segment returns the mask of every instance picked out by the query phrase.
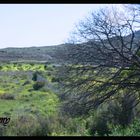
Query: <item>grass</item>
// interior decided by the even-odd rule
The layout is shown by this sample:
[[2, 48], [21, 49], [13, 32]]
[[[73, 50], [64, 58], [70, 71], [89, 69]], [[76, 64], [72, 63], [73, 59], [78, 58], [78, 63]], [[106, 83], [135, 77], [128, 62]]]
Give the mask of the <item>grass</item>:
[[[61, 103], [56, 93], [59, 92], [56, 87], [57, 87], [57, 77], [53, 74], [56, 73], [57, 69], [51, 65], [46, 66], [43, 64], [15, 63], [11, 63], [7, 64], [5, 63], [0, 65], [0, 117], [10, 117], [10, 123], [4, 128], [0, 123], [0, 136], [37, 136], [39, 135], [44, 136], [48, 135], [53, 136], [90, 136], [89, 130], [87, 127], [87, 121], [88, 117], [82, 118], [82, 116], [76, 118], [72, 118], [61, 112]], [[38, 82], [36, 77], [34, 81], [33, 75], [36, 73], [43, 77], [41, 82], [45, 82], [41, 87], [36, 90], [34, 87], [35, 84]], [[84, 80], [89, 76], [90, 72], [80, 77], [76, 76], [74, 80]], [[51, 79], [56, 79], [53, 83]]]
[[35, 70], [41, 71], [45, 71], [44, 66], [44, 64], [26, 64], [24, 63], [20, 64], [22, 63], [17, 64], [19, 63], [15, 64], [11, 63], [9, 64], [5, 63], [0, 65], [1, 71], [37, 71]]
[[[57, 108], [59, 105], [59, 100], [56, 94], [51, 91], [52, 90], [47, 88], [36, 90], [33, 89], [33, 85], [36, 83], [32, 79], [32, 75], [34, 71], [38, 71], [42, 72], [45, 77], [46, 78], [47, 78], [46, 70], [44, 68], [44, 64], [1, 64], [0, 77], [0, 96], [3, 97], [4, 95], [4, 98], [0, 98], [0, 117], [6, 117], [10, 116], [11, 117], [11, 121], [8, 125], [5, 131], [0, 135], [22, 135], [23, 133], [21, 131], [17, 134], [16, 129], [14, 123], [18, 123], [12, 121], [18, 121], [19, 116], [23, 115], [26, 119], [26, 116], [32, 115], [33, 118], [37, 119], [37, 116], [40, 115], [43, 117], [48, 117], [57, 114]], [[14, 96], [14, 98], [10, 100], [7, 98], [11, 96]], [[28, 133], [29, 134], [25, 133], [23, 134], [25, 135], [33, 135]], [[28, 120], [29, 119], [33, 120], [29, 116]], [[22, 127], [27, 129], [29, 129], [24, 126]], [[48, 77], [50, 80], [51, 75], [49, 76]], [[29, 121], [33, 124], [35, 122]], [[23, 125], [20, 123], [19, 121], [20, 125]], [[48, 83], [51, 84], [53, 83]], [[29, 125], [31, 124], [26, 124]]]
[[[2, 126], [0, 123], [0, 136], [47, 136], [45, 135], [54, 136], [88, 136], [92, 135], [96, 136], [96, 133], [91, 134], [91, 130], [97, 125], [100, 129], [99, 130], [103, 130], [102, 126], [104, 126], [105, 121], [100, 121], [98, 114], [92, 114], [93, 112], [84, 116], [71, 117], [61, 110], [62, 108], [63, 102], [60, 101], [57, 95], [60, 91], [56, 89], [59, 80], [62, 80], [55, 77], [55, 73], [57, 73], [57, 69], [52, 65], [50, 64], [46, 66], [40, 63], [33, 64], [25, 63], [4, 63], [0, 65], [0, 117], [10, 117], [10, 123], [6, 126]], [[113, 126], [111, 124], [109, 129], [114, 132], [110, 135], [139, 135], [139, 131], [140, 121], [136, 121], [129, 129], [129, 127], [124, 130], [119, 127]], [[81, 81], [86, 79], [90, 76], [95, 76], [92, 74], [97, 72], [89, 71], [81, 76], [77, 76], [74, 70], [71, 74], [71, 76], [76, 76], [71, 80], [75, 81], [77, 80]], [[84, 90], [90, 86], [96, 83], [96, 85], [101, 84], [94, 80], [100, 80], [105, 81], [108, 77], [103, 74], [93, 78], [95, 79], [79, 89]], [[36, 84], [40, 84], [42, 81], [44, 83], [36, 89], [35, 86]], [[75, 65], [75, 68], [83, 66], [81, 65]], [[41, 77], [37, 78], [38, 76], [33, 76], [37, 74]], [[117, 70], [115, 69], [111, 69], [112, 72]], [[127, 75], [126, 70], [123, 74]], [[81, 92], [75, 90], [76, 93]], [[74, 105], [74, 110], [76, 109]]]

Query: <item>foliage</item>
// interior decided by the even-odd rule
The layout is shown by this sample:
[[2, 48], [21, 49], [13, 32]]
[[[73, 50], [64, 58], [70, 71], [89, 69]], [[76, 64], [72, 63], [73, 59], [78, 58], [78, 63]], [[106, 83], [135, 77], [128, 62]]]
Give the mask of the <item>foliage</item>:
[[115, 125], [117, 126], [110, 125], [110, 127], [112, 131], [111, 136], [140, 136], [140, 120], [139, 119], [135, 119], [131, 125], [130, 125], [125, 128], [124, 128], [119, 125]]
[[33, 86], [34, 91], [35, 90], [38, 90], [42, 88], [43, 86], [44, 88], [45, 82], [43, 81], [37, 81]]
[[37, 76], [38, 72], [34, 72], [33, 75], [32, 79], [33, 81], [37, 81]]
[[1, 94], [0, 97], [0, 99], [10, 100], [14, 100], [15, 99], [15, 95], [13, 94], [3, 93], [5, 94]]
[[92, 121], [93, 121], [91, 126], [90, 127], [90, 134], [93, 135], [105, 136], [109, 136], [109, 135], [111, 132], [108, 126], [108, 122], [107, 117], [106, 118], [107, 113], [103, 114], [105, 113], [101, 112], [103, 113], [99, 114], [95, 117], [94, 118]]
[[[51, 135], [52, 131], [49, 130], [50, 127], [46, 124], [49, 123], [45, 120], [51, 116], [56, 115], [59, 102], [57, 95], [56, 95], [52, 92], [50, 87], [46, 85], [46, 87], [42, 90], [33, 90], [33, 86], [36, 85], [37, 87], [41, 87], [45, 85], [44, 84], [37, 81], [33, 81], [32, 78], [34, 72], [38, 70], [38, 64], [36, 64], [32, 65], [32, 69], [30, 69], [30, 65], [28, 64], [19, 64], [21, 65], [15, 64], [4, 64], [3, 66], [2, 64], [2, 69], [0, 72], [0, 83], [1, 81], [0, 90], [0, 117], [10, 117], [11, 119], [10, 123], [5, 127], [1, 126], [1, 124], [0, 123], [1, 136], [35, 136], [40, 135], [42, 136]], [[47, 79], [48, 77], [45, 71], [42, 71], [42, 76]], [[23, 68], [21, 72], [16, 68], [19, 67]], [[51, 85], [50, 81], [47, 83]], [[28, 68], [25, 66], [29, 66]]]

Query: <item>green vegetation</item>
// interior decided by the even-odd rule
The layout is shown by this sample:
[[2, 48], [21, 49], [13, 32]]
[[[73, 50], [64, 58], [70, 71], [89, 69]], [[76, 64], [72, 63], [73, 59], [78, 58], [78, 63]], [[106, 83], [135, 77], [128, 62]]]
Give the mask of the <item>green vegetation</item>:
[[[6, 48], [0, 50], [0, 58], [1, 62], [0, 67], [0, 136], [140, 136], [140, 48], [139, 44], [140, 32], [137, 27], [138, 27], [140, 16], [140, 5], [126, 5], [122, 11], [114, 7], [111, 8], [107, 7], [94, 11], [87, 17], [79, 22], [68, 43], [59, 45], [38, 47], [22, 48]], [[4, 126], [1, 120], [6, 117], [10, 118], [10, 122]]]
[[0, 70], [3, 71], [36, 71], [36, 70], [40, 71], [44, 71], [45, 69], [44, 68], [44, 64], [30, 64], [26, 63], [28, 64], [22, 63], [8, 63], [10, 64], [6, 63], [2, 63], [0, 66]]
[[[61, 103], [61, 111], [72, 119], [72, 123], [77, 118], [85, 122], [82, 128], [85, 133], [79, 133], [79, 134], [91, 136], [139, 136], [139, 130], [140, 126], [139, 124], [140, 120], [139, 119], [140, 115], [139, 102], [139, 91], [137, 88], [137, 94], [133, 94], [133, 89], [130, 93], [130, 90], [126, 88], [121, 88], [117, 90], [117, 94], [112, 95], [112, 96], [107, 98], [103, 103], [94, 108], [94, 102], [98, 104], [99, 99], [103, 96], [106, 90], [111, 90], [111, 86], [107, 89], [106, 88], [99, 93], [97, 89], [102, 85], [102, 82], [107, 82], [111, 75], [111, 73], [117, 72], [118, 68], [109, 68], [96, 75], [96, 70], [93, 69], [92, 66], [78, 66], [72, 65], [58, 69], [57, 75], [52, 81], [60, 83], [60, 89], [62, 85], [63, 87], [62, 91], [59, 96]], [[119, 79], [124, 78], [134, 73], [133, 66], [132, 68], [121, 71]], [[135, 77], [132, 82], [137, 82], [139, 79], [139, 77]], [[116, 83], [118, 79], [116, 77], [116, 81], [112, 81]]]
[[[129, 110], [128, 115], [124, 112], [125, 106], [123, 106], [122, 102], [127, 96], [120, 96], [116, 102], [112, 100], [112, 104], [107, 103], [102, 106], [100, 106], [98, 110], [92, 110], [86, 114], [84, 108], [77, 103], [71, 113], [66, 113], [71, 111], [73, 103], [67, 104], [70, 100], [69, 98], [63, 99], [63, 94], [60, 94], [59, 87], [56, 92], [55, 88], [59, 82], [64, 80], [64, 77], [61, 77], [57, 71], [58, 69], [51, 64], [44, 66], [44, 64], [14, 64], [10, 64], [1, 64], [0, 77], [0, 117], [10, 117], [11, 119], [7, 126], [0, 125], [0, 135], [3, 136], [45, 136], [49, 135], [50, 136], [123, 136], [140, 136], [139, 132], [140, 122], [138, 118], [140, 114], [137, 114], [136, 118], [127, 124], [127, 120], [129, 120], [129, 116], [134, 113]], [[87, 71], [86, 74], [81, 77], [75, 76], [75, 80], [85, 80], [92, 72], [91, 71]], [[123, 75], [130, 74], [126, 70], [121, 74]], [[74, 115], [76, 111], [79, 115]], [[115, 69], [110, 69], [111, 71], [115, 71]], [[74, 70], [71, 75], [75, 74]], [[107, 78], [102, 78], [103, 81]], [[97, 80], [101, 79], [99, 76]], [[137, 111], [137, 113], [139, 109], [139, 105]], [[77, 65], [73, 67], [78, 67]], [[95, 82], [94, 80], [90, 82]], [[95, 71], [93, 73], [97, 73]], [[123, 124], [126, 123], [126, 125]]]
[[0, 77], [0, 117], [10, 117], [10, 121], [6, 126], [0, 125], [0, 135], [3, 136], [48, 136], [46, 135], [53, 136], [77, 136], [90, 135], [89, 131], [86, 127], [86, 122], [87, 124], [86, 118], [80, 117], [73, 118], [67, 115], [60, 110], [62, 105], [58, 95], [54, 91], [55, 87], [57, 84], [57, 80], [52, 80], [56, 78], [54, 74], [56, 70], [51, 64], [47, 65], [44, 70], [44, 64], [28, 64], [20, 63], [14, 64], [12, 63], [8, 64], [4, 63], [6, 64], [1, 64]]
[[[47, 86], [50, 82], [47, 83], [43, 82], [44, 87], [45, 83], [46, 85], [43, 90], [37, 87], [42, 87], [42, 85], [40, 85], [41, 81], [34, 81], [32, 80], [34, 72], [35, 70], [42, 72], [46, 74], [44, 70], [44, 65], [42, 64], [37, 64], [33, 65], [27, 64], [3, 64], [1, 65], [0, 76], [0, 109], [0, 117], [8, 117], [8, 115], [11, 119], [10, 123], [5, 127], [1, 126], [2, 132], [1, 130], [1, 135], [38, 135], [39, 131], [41, 131], [41, 127], [46, 127], [47, 130], [47, 125], [47, 124], [41, 122], [49, 118], [51, 116], [57, 114], [57, 108], [59, 104], [59, 100], [56, 94], [53, 93]], [[47, 132], [43, 134], [47, 136]], [[39, 89], [37, 91], [36, 88], [37, 88]]]

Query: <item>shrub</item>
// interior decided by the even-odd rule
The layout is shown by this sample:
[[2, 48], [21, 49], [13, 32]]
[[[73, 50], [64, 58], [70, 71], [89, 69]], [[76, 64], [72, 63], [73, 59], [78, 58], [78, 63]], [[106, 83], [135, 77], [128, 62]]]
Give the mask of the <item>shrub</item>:
[[37, 81], [37, 78], [38, 72], [34, 72], [33, 75], [32, 79], [33, 81]]
[[51, 81], [52, 82], [60, 82], [60, 79], [56, 77], [53, 77]]
[[43, 81], [37, 81], [33, 86], [34, 91], [35, 90], [38, 90], [45, 86], [45, 82]]
[[44, 65], [44, 69], [47, 70], [47, 65]]
[[113, 124], [120, 125], [123, 127], [125, 127], [129, 125], [134, 120], [135, 114], [135, 110], [133, 106], [135, 105], [136, 98], [133, 96], [128, 95], [130, 94], [125, 94], [117, 100], [113, 102], [110, 103], [108, 107], [108, 113], [112, 116], [112, 120]]
[[51, 76], [51, 72], [47, 72], [47, 75], [50, 76]]
[[2, 125], [0, 125], [0, 136], [4, 136], [5, 130], [6, 132], [6, 127]]
[[[40, 125], [41, 126], [37, 129], [36, 134], [38, 136], [46, 136], [51, 134], [52, 130], [51, 131], [50, 126], [47, 120], [48, 120], [49, 117], [44, 117], [40, 114], [37, 114], [37, 118]], [[50, 123], [52, 123], [51, 121]], [[53, 123], [52, 125], [54, 125]]]
[[29, 82], [31, 81], [25, 81], [22, 86], [24, 86], [31, 83]]
[[34, 63], [30, 63], [31, 66], [33, 67], [35, 64]]
[[93, 135], [106, 136], [104, 135], [108, 136], [110, 133], [111, 135], [111, 133], [110, 129], [108, 125], [107, 112], [98, 112], [100, 113], [96, 113], [95, 116], [94, 116], [92, 121], [90, 125], [89, 124], [90, 128], [90, 134]]
[[140, 137], [140, 120], [139, 119], [135, 119], [137, 120], [134, 120], [132, 124], [130, 125], [133, 131], [133, 135], [139, 135]]
[[[120, 125], [118, 125], [110, 124], [111, 134], [110, 136], [122, 136], [126, 135], [126, 128], [124, 128]], [[131, 133], [129, 132], [127, 131], [127, 133]]]
[[[85, 124], [82, 119], [78, 118], [73, 118], [75, 119], [68, 117], [70, 116], [65, 115], [61, 116], [63, 114], [55, 114], [50, 116], [45, 119], [45, 122], [42, 122], [42, 124], [47, 124], [45, 128], [44, 128], [46, 131], [48, 135], [53, 136], [75, 136], [73, 135], [77, 136], [79, 135], [81, 136], [85, 135], [89, 135], [86, 130]], [[42, 118], [41, 120], [43, 120]]]
[[24, 115], [22, 115], [12, 118], [11, 122], [9, 124], [9, 128], [8, 126], [7, 131], [5, 135], [10, 136], [36, 136], [36, 134], [39, 128], [41, 127], [37, 119], [37, 118], [30, 114], [26, 115], [28, 114]]
[[0, 95], [0, 99], [13, 100], [15, 99], [15, 95], [11, 94], [5, 93]]
[[4, 67], [0, 66], [0, 70], [2, 70], [2, 68]]

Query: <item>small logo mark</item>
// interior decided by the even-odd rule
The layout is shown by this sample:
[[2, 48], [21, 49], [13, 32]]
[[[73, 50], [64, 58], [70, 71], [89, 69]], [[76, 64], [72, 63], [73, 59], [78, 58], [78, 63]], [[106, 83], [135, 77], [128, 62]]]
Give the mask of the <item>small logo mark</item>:
[[4, 117], [0, 117], [0, 124], [3, 124], [3, 126], [8, 126], [6, 125], [10, 122], [10, 118]]

